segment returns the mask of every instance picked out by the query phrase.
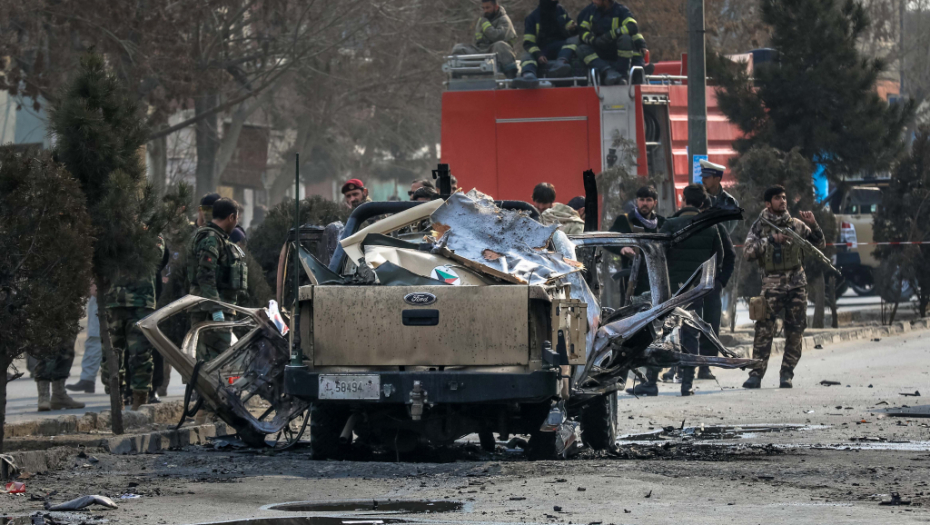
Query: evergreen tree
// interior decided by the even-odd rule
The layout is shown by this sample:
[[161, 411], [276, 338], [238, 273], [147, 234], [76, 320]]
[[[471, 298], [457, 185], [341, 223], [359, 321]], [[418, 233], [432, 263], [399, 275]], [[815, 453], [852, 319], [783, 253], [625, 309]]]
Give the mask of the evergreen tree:
[[7, 369], [14, 360], [28, 350], [31, 355], [41, 358], [57, 352], [61, 345], [73, 341], [91, 283], [92, 231], [83, 196], [78, 185], [64, 169], [53, 161], [48, 153], [19, 151], [9, 146], [0, 148], [0, 453], [3, 446], [6, 399]]
[[763, 22], [772, 28], [771, 46], [779, 53], [775, 62], [756, 64], [751, 74], [741, 65], [737, 65], [720, 56], [709, 57], [708, 66], [719, 87], [718, 94], [721, 109], [746, 135], [735, 144], [742, 154], [754, 146], [766, 144], [783, 151], [797, 149], [810, 163], [824, 165], [828, 178], [837, 183], [844, 175], [885, 171], [902, 149], [902, 131], [913, 113], [913, 104], [888, 105], [873, 89], [884, 64], [881, 60], [864, 57], [857, 49], [857, 42], [870, 25], [864, 8], [857, 0], [761, 0]]
[[[77, 74], [61, 93], [51, 111], [51, 128], [56, 138], [56, 155], [78, 182], [85, 196], [94, 232], [93, 259], [93, 273], [99, 297], [104, 298], [118, 276], [144, 275], [154, 270], [160, 255], [156, 248], [157, 235], [166, 227], [169, 217], [178, 216], [160, 205], [152, 188], [147, 182], [142, 147], [146, 142], [148, 130], [140, 107], [108, 69], [102, 57], [95, 54], [87, 54], [81, 59]], [[121, 395], [119, 386], [118, 367], [114, 366], [108, 379], [111, 399], [113, 433], [122, 433]], [[112, 348], [107, 329], [106, 308], [98, 309], [101, 329], [101, 340], [105, 356], [111, 363], [119, 361]], [[176, 199], [170, 197], [168, 201], [176, 204]]]
[[[918, 131], [910, 154], [900, 160], [888, 187], [883, 190], [882, 203], [874, 219], [874, 240], [881, 242], [909, 242], [930, 241], [930, 127], [923, 126]], [[909, 281], [916, 290], [919, 315], [925, 318], [930, 301], [930, 272], [920, 270], [930, 267], [930, 245], [882, 245], [874, 253], [886, 264], [900, 270], [896, 272], [879, 272], [898, 281], [890, 283], [876, 283], [876, 287], [886, 284], [900, 289], [902, 280]]]

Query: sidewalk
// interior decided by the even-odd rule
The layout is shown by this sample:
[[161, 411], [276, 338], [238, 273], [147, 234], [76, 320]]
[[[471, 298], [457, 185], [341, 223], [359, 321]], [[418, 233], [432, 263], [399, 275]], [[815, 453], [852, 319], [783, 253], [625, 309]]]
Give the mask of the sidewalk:
[[[930, 319], [921, 319], [906, 321], [897, 321], [891, 325], [884, 326], [876, 321], [854, 320], [854, 325], [841, 326], [836, 329], [829, 328], [819, 329], [806, 328], [802, 342], [802, 351], [806, 351], [836, 343], [853, 340], [871, 340], [912, 331], [930, 329]], [[727, 329], [721, 329], [720, 339], [722, 343], [741, 357], [751, 358], [754, 333], [753, 325], [738, 326], [735, 332], [731, 332]], [[782, 334], [773, 341], [772, 354], [779, 354], [783, 352], [785, 340]]]

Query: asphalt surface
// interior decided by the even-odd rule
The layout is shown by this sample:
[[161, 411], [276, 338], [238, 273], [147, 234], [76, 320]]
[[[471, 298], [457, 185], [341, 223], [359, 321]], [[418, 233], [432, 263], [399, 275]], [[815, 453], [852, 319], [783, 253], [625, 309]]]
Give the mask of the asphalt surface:
[[[424, 451], [402, 463], [385, 454], [363, 461], [313, 462], [304, 447], [280, 454], [231, 448], [197, 447], [158, 455], [118, 456], [99, 454], [99, 464], [78, 458], [64, 470], [30, 477], [27, 494], [46, 495], [53, 504], [84, 494], [120, 495], [129, 492], [143, 497], [118, 501], [119, 510], [95, 510], [70, 523], [182, 524], [308, 515], [262, 509], [271, 504], [293, 501], [365, 500], [419, 499], [463, 501], [464, 509], [451, 513], [390, 516], [417, 522], [465, 523], [740, 524], [930, 523], [930, 436], [929, 419], [887, 418], [881, 410], [919, 404], [925, 397], [902, 397], [900, 393], [930, 393], [930, 331], [873, 341], [838, 344], [806, 353], [798, 366], [794, 389], [777, 389], [777, 371], [781, 356], [775, 356], [761, 390], [743, 391], [744, 371], [717, 371], [718, 381], [700, 381], [696, 397], [679, 398], [676, 384], [663, 384], [658, 398], [621, 397], [619, 423], [623, 434], [630, 434], [615, 454], [584, 452], [568, 460], [529, 462], [518, 452], [499, 447], [496, 454], [484, 454], [474, 444], [462, 443], [448, 449]], [[0, 496], [0, 509], [19, 516], [42, 508], [42, 502], [23, 497]], [[376, 513], [336, 522], [374, 523], [388, 514]], [[881, 506], [896, 491], [910, 506]], [[658, 442], [648, 438], [665, 427], [671, 427]], [[716, 425], [731, 427], [725, 434], [713, 433]], [[821, 386], [821, 380], [840, 381], [839, 386]], [[289, 521], [286, 525], [305, 525], [311, 521]]]

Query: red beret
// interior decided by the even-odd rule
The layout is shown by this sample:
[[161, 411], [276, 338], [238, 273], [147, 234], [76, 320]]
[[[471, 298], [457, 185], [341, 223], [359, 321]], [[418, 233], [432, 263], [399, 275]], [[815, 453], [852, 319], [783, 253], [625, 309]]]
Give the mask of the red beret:
[[365, 187], [363, 182], [359, 179], [350, 179], [342, 186], [341, 193], [344, 194], [349, 191], [352, 191], [358, 189], [364, 189]]

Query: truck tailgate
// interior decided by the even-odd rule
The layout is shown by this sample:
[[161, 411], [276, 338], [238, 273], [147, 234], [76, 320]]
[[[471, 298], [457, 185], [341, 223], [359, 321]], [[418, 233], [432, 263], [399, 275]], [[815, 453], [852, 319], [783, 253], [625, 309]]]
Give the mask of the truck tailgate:
[[[313, 366], [460, 366], [527, 365], [529, 358], [528, 331], [529, 287], [518, 285], [488, 286], [316, 286], [313, 292]], [[415, 299], [409, 294], [428, 294]]]

